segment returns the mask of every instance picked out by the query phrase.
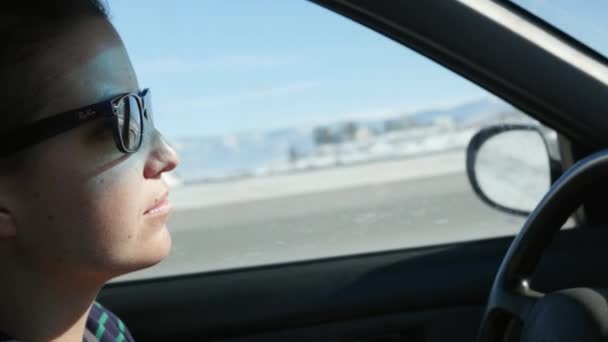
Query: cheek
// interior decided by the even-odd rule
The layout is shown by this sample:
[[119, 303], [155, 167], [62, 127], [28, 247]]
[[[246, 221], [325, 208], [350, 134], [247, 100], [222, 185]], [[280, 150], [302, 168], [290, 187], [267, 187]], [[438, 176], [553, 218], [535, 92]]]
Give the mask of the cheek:
[[79, 172], [72, 172], [66, 168], [52, 172], [47, 169], [46, 176], [33, 183], [28, 193], [25, 230], [23, 243], [34, 253], [44, 253], [67, 259], [96, 263], [103, 262], [123, 249], [128, 249], [130, 243], [136, 240], [141, 219], [141, 188], [142, 176], [137, 173], [137, 168], [121, 165], [93, 177], [85, 177]]
[[107, 248], [115, 247], [117, 243], [126, 242], [135, 238], [138, 230], [137, 229], [141, 220], [141, 213], [142, 209], [141, 198], [141, 177], [133, 177], [132, 171], [119, 177], [108, 175], [99, 177], [88, 187], [84, 196], [89, 203], [88, 208], [88, 215], [91, 228], [94, 232], [95, 238], [103, 241]]
[[92, 178], [87, 184], [81, 197], [84, 201], [88, 202], [86, 215], [89, 222], [92, 238], [96, 240], [99, 247], [103, 248], [107, 254], [112, 250], [116, 250], [128, 245], [132, 241], [136, 240], [141, 220], [142, 208], [142, 186], [143, 179], [137, 167], [126, 167], [129, 165], [120, 165]]

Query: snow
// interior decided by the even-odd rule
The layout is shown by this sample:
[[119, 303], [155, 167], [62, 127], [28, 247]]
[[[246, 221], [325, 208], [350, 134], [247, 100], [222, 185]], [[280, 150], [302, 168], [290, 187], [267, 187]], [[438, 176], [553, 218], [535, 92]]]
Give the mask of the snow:
[[219, 182], [251, 177], [265, 177], [275, 175], [389, 160], [418, 157], [448, 151], [465, 149], [470, 139], [482, 126], [502, 121], [531, 121], [508, 105], [495, 99], [482, 99], [451, 108], [399, 115], [383, 119], [365, 120], [361, 119], [321, 125], [305, 125], [267, 132], [254, 132], [234, 133], [216, 137], [200, 137], [177, 139], [173, 142], [181, 156], [181, 164], [172, 176], [172, 184], [191, 184], [203, 182]]

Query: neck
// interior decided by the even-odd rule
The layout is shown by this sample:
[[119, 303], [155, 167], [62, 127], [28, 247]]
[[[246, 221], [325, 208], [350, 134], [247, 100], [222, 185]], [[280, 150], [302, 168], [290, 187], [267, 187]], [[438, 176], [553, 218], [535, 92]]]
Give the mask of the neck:
[[0, 329], [21, 340], [30, 341], [82, 341], [88, 314], [98, 292], [106, 280], [89, 276], [73, 276], [78, 273], [58, 272], [49, 268], [43, 271], [39, 268], [34, 269], [23, 263], [2, 261], [0, 266], [3, 271], [3, 276], [7, 281], [0, 282]]

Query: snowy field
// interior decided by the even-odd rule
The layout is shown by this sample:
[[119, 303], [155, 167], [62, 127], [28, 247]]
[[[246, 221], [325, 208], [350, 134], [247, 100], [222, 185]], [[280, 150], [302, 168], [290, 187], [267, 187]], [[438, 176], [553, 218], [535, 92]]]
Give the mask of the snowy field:
[[460, 172], [464, 172], [464, 150], [411, 159], [397, 160], [321, 169], [299, 173], [287, 173], [273, 176], [246, 178], [225, 182], [195, 184], [175, 187], [171, 193], [171, 201], [175, 208], [180, 210], [213, 206], [314, 193], [407, 180], [412, 180]]

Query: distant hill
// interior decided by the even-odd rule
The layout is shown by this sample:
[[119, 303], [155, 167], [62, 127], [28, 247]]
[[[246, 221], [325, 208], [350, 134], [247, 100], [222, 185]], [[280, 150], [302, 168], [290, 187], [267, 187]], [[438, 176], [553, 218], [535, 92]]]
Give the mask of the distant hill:
[[466, 103], [447, 109], [431, 110], [419, 112], [414, 114], [416, 122], [429, 124], [438, 119], [444, 117], [450, 118], [456, 123], [462, 125], [482, 123], [496, 118], [505, 112], [510, 112], [515, 111], [513, 107], [507, 103], [496, 99], [489, 98], [486, 98], [475, 101]]
[[335, 123], [315, 126], [290, 127], [263, 133], [240, 133], [209, 137], [182, 138], [173, 140], [181, 157], [181, 165], [175, 173], [184, 182], [217, 180], [233, 177], [253, 176], [260, 169], [270, 165], [285, 164], [291, 158], [313, 154], [320, 144], [343, 144], [365, 135], [378, 137], [392, 132], [414, 130], [424, 127], [437, 126], [446, 126], [453, 130], [474, 126], [482, 126], [513, 115], [520, 115], [514, 108], [502, 101], [489, 97], [445, 109], [434, 109], [411, 113], [395, 113], [394, 117], [381, 119], [340, 121]]

